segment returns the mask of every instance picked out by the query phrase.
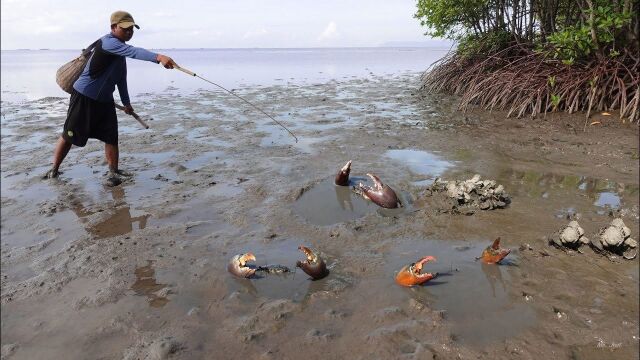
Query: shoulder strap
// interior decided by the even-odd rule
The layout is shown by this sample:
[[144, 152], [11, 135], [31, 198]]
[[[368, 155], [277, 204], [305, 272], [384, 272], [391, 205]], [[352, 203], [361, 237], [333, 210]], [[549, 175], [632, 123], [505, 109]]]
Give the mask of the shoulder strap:
[[85, 56], [89, 54], [100, 40], [101, 39], [98, 39], [91, 44], [85, 49], [83, 49], [82, 54], [83, 55]]

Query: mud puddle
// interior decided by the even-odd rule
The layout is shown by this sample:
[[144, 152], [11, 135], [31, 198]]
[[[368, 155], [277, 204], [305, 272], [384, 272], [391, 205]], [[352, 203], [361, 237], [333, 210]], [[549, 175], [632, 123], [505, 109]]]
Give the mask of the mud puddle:
[[351, 221], [362, 217], [370, 213], [376, 213], [382, 216], [397, 216], [406, 212], [411, 211], [411, 203], [408, 196], [402, 192], [396, 192], [400, 200], [406, 206], [398, 209], [385, 209], [355, 193], [352, 188], [360, 183], [370, 186], [373, 184], [370, 178], [361, 176], [350, 176], [348, 186], [336, 186], [333, 178], [323, 180], [313, 185], [301, 195], [293, 205], [295, 212], [307, 221], [312, 224], [324, 226]]
[[458, 342], [476, 346], [507, 339], [536, 324], [536, 315], [534, 309], [528, 306], [524, 297], [510, 290], [512, 276], [518, 276], [518, 262], [517, 255], [511, 254], [500, 264], [487, 265], [475, 260], [492, 241], [455, 242], [449, 241], [419, 239], [415, 240], [408, 239], [396, 241], [392, 251], [385, 258], [385, 267], [388, 273], [392, 274], [404, 266], [413, 262], [424, 256], [434, 256], [438, 260], [425, 266], [424, 271], [439, 274], [436, 278], [420, 286], [401, 290], [409, 297], [443, 311], [445, 319], [452, 323], [453, 337]]

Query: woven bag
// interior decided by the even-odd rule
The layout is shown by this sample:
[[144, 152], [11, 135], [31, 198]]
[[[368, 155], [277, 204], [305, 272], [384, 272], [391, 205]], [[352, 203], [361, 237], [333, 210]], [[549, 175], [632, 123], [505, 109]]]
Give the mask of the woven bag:
[[83, 51], [80, 56], [61, 66], [56, 73], [56, 82], [64, 91], [70, 94], [73, 90], [73, 85], [80, 76], [90, 57], [93, 49], [95, 47], [99, 40], [97, 40], [85, 49]]

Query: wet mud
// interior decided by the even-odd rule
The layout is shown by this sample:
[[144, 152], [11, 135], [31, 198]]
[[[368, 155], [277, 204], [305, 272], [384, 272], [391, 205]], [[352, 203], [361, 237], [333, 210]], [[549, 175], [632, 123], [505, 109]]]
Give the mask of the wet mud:
[[[601, 124], [582, 131], [585, 117], [551, 114], [535, 119], [506, 119], [502, 113], [462, 113], [455, 111], [456, 99], [419, 93], [419, 73], [363, 79], [346, 78], [319, 84], [293, 84], [235, 89], [236, 93], [261, 106], [297, 134], [299, 141], [237, 99], [215, 92], [145, 94], [135, 100], [136, 110], [152, 128], [146, 131], [124, 114], [119, 114], [121, 167], [135, 175], [117, 187], [105, 187], [106, 166], [101, 143], [91, 139], [85, 148], [72, 148], [59, 179], [42, 181], [66, 112], [67, 98], [49, 98], [23, 103], [2, 102], [2, 254], [2, 359], [87, 358], [96, 353], [107, 359], [167, 358], [176, 359], [222, 358], [293, 359], [306, 347], [305, 358], [508, 359], [632, 359], [638, 357], [638, 258], [629, 261], [615, 254], [564, 250], [549, 245], [548, 236], [576, 218], [589, 239], [615, 218], [623, 219], [633, 238], [638, 239], [638, 127], [596, 114]], [[464, 215], [441, 211], [424, 192], [436, 179], [469, 180], [476, 173], [503, 186], [512, 199], [506, 207]], [[336, 173], [348, 159], [353, 160], [351, 183], [369, 182], [366, 173], [376, 174], [396, 192], [405, 207], [385, 210], [332, 181]], [[256, 255], [256, 266], [284, 265], [293, 271], [247, 279], [234, 277], [225, 270], [231, 256], [249, 251]], [[405, 265], [429, 255], [438, 258], [424, 267], [440, 275], [421, 286], [406, 288], [396, 285], [394, 275]], [[297, 248], [302, 245], [314, 249], [325, 261], [330, 275], [315, 281], [294, 265], [305, 257]], [[498, 236], [511, 253], [498, 265], [487, 265], [475, 260]]]

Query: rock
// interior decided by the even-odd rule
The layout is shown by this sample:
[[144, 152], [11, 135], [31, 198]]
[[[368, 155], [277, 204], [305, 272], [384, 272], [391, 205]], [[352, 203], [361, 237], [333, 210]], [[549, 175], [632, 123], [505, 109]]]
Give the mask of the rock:
[[623, 231], [619, 228], [614, 226], [610, 226], [605, 229], [600, 236], [603, 244], [610, 246], [616, 246], [621, 245], [624, 241], [624, 235]]
[[580, 235], [576, 229], [568, 226], [562, 230], [560, 234], [560, 240], [561, 240], [563, 244], [574, 244], [579, 241]]

